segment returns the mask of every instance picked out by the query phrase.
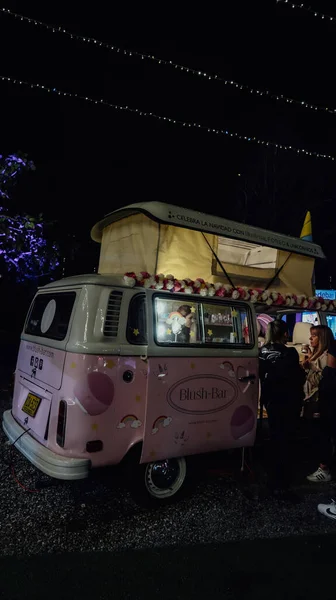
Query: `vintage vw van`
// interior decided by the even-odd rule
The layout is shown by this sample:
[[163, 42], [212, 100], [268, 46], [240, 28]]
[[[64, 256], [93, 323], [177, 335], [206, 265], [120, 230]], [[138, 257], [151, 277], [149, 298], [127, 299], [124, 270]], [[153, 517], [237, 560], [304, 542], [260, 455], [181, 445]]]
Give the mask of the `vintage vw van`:
[[256, 430], [258, 390], [257, 339], [253, 307], [246, 302], [182, 294], [127, 286], [121, 276], [88, 275], [69, 278], [45, 286], [37, 292], [24, 325], [17, 365], [12, 410], [4, 413], [3, 426], [6, 435], [35, 466], [52, 477], [70, 480], [88, 477], [91, 468], [118, 464], [132, 451], [138, 450], [138, 469], [142, 476], [141, 485], [150, 496], [164, 500], [176, 494], [183, 485], [186, 475], [186, 455], [253, 445]]
[[136, 204], [114, 211], [92, 228], [92, 238], [101, 244], [99, 274], [73, 277], [49, 284], [37, 292], [24, 325], [18, 358], [12, 410], [4, 413], [3, 426], [6, 435], [33, 464], [52, 477], [71, 480], [85, 478], [92, 468], [118, 464], [127, 457], [136, 465], [133, 478], [149, 497], [162, 501], [171, 499], [182, 489], [187, 473], [185, 457], [195, 454], [254, 445], [258, 403], [258, 336], [256, 312], [270, 312], [289, 320], [295, 346], [308, 342], [308, 327], [297, 327], [308, 313], [323, 323], [327, 318], [335, 319], [335, 305], [312, 297], [312, 276], [315, 258], [324, 258], [321, 248], [314, 243], [158, 202]]

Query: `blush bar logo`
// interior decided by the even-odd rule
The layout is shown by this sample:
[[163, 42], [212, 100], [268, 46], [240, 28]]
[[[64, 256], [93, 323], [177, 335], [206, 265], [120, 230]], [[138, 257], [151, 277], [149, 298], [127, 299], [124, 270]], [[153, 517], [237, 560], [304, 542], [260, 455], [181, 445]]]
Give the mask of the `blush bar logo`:
[[221, 411], [231, 405], [236, 399], [238, 395], [238, 388], [234, 382], [220, 376], [206, 375], [196, 375], [179, 381], [168, 390], [167, 396], [167, 400], [170, 406], [176, 410], [183, 413], [199, 415], [209, 414]]

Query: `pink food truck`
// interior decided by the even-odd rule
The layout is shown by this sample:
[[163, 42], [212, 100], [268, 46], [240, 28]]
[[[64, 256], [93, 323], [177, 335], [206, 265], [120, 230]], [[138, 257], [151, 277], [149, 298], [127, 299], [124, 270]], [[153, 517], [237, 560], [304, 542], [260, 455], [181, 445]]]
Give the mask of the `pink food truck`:
[[[114, 211], [92, 229], [92, 238], [101, 243], [99, 274], [81, 275], [50, 283], [37, 291], [24, 324], [17, 363], [12, 409], [3, 414], [3, 428], [8, 438], [31, 463], [51, 477], [67, 480], [85, 479], [93, 468], [117, 465], [126, 459], [134, 470], [134, 480], [151, 501], [164, 502], [176, 497], [183, 488], [187, 475], [187, 457], [196, 454], [252, 446], [255, 440], [258, 408], [258, 335], [256, 311], [300, 315], [309, 310], [332, 315], [335, 306], [322, 307], [308, 290], [315, 257], [324, 256], [318, 245], [161, 203], [143, 203]], [[295, 258], [301, 261], [301, 271], [295, 275]], [[273, 292], [267, 292], [267, 281], [273, 278]], [[292, 283], [294, 292], [287, 291]]]

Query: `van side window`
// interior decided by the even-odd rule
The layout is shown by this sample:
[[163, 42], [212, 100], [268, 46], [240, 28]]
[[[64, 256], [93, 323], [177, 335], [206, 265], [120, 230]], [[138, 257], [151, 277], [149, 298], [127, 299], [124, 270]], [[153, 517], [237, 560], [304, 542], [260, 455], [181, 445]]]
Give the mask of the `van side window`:
[[334, 336], [336, 339], [336, 316], [334, 315], [326, 315], [327, 326], [331, 329]]
[[296, 323], [302, 322], [309, 323], [312, 325], [318, 325], [319, 323], [318, 312], [313, 312], [303, 311], [297, 312], [292, 310], [292, 311], [287, 313], [282, 316], [282, 320], [283, 320], [287, 323], [289, 336], [288, 339], [289, 342], [293, 342], [293, 336], [294, 330]]
[[212, 303], [207, 299], [203, 299], [190, 301], [186, 295], [183, 299], [155, 297], [154, 302], [155, 332], [155, 339], [158, 344], [197, 345], [215, 345], [250, 344], [254, 342], [251, 333], [249, 313], [244, 307], [221, 303]]
[[199, 309], [200, 303], [191, 301], [187, 298], [171, 299], [156, 297], [154, 303], [155, 325], [155, 339], [160, 344], [177, 344], [181, 345], [202, 343], [199, 313]]
[[46, 293], [37, 295], [34, 300], [26, 324], [25, 333], [30, 335], [52, 339], [61, 341], [65, 339], [67, 333], [72, 311], [76, 296], [76, 292], [62, 292], [58, 293]]
[[128, 314], [126, 336], [129, 343], [140, 345], [148, 345], [147, 330], [146, 307], [146, 299], [144, 294], [137, 294], [131, 299]]
[[203, 311], [204, 332], [206, 345], [211, 344], [249, 344], [252, 342], [248, 323], [248, 317], [247, 312], [243, 308], [226, 305], [211, 304], [207, 302], [202, 305]]

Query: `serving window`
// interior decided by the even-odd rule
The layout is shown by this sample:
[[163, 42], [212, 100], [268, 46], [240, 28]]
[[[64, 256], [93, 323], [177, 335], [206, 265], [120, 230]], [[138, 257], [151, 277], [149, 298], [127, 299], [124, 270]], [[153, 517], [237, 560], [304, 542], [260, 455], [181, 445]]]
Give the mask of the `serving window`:
[[251, 322], [246, 308], [241, 306], [214, 302], [204, 299], [188, 301], [188, 297], [181, 299], [161, 297], [155, 296], [154, 302], [155, 340], [157, 344], [190, 346], [191, 345], [243, 345], [252, 343]]

